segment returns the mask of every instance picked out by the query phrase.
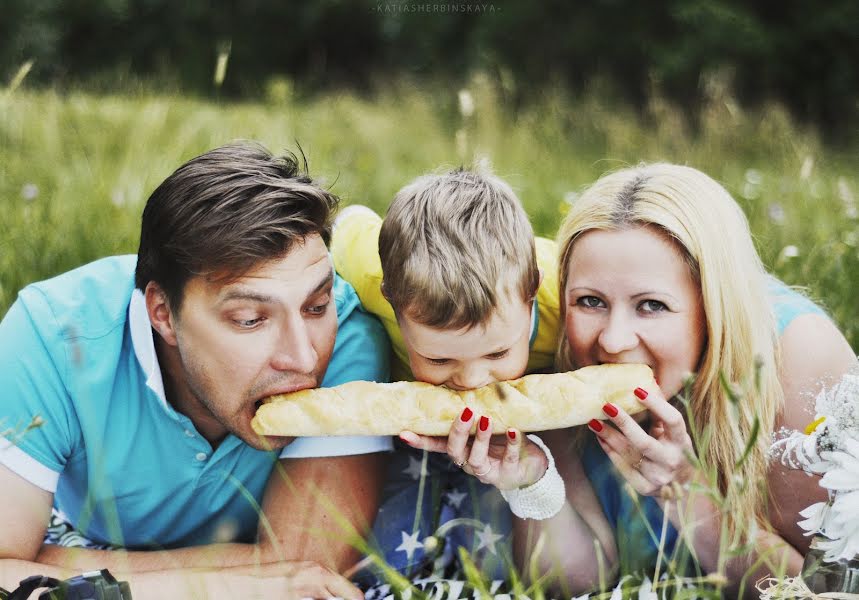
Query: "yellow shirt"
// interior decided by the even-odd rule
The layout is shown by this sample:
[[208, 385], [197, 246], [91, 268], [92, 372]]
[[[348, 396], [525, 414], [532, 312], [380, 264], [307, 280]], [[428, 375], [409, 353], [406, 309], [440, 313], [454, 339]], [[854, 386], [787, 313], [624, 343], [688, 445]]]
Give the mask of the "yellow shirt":
[[[379, 318], [390, 338], [395, 356], [392, 362], [392, 380], [413, 380], [406, 348], [393, 309], [381, 292], [383, 275], [378, 250], [378, 240], [382, 219], [370, 209], [346, 209], [337, 220], [331, 246], [331, 251], [336, 271], [354, 287], [365, 309]], [[544, 275], [536, 297], [537, 312], [527, 368], [528, 372], [552, 368], [559, 332], [559, 298], [556, 247], [554, 241], [537, 237], [535, 241], [537, 263]]]

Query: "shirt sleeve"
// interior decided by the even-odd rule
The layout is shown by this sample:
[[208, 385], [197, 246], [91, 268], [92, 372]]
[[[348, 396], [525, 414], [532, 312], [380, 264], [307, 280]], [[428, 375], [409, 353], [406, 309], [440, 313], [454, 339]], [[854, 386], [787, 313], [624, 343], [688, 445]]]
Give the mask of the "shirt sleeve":
[[[343, 287], [336, 285], [335, 294], [351, 294], [354, 298], [345, 301], [351, 304], [351, 311], [340, 324], [334, 349], [321, 387], [330, 387], [356, 380], [386, 382], [390, 380], [390, 346], [386, 333], [378, 320], [364, 310], [358, 302], [351, 287], [344, 283]], [[280, 458], [316, 457], [354, 455], [393, 450], [392, 439], [388, 436], [334, 436], [330, 437], [310, 437], [298, 438], [282, 451]]]
[[65, 357], [66, 346], [53, 314], [41, 293], [32, 287], [24, 290], [0, 323], [0, 433], [0, 463], [31, 483], [51, 493], [55, 492], [58, 479], [75, 446], [76, 434], [74, 414], [64, 380], [64, 375], [68, 362]]

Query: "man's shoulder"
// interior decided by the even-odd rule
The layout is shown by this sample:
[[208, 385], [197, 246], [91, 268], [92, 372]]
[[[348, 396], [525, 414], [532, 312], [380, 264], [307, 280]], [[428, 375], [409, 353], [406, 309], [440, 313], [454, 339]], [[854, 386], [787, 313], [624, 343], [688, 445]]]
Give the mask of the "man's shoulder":
[[134, 288], [134, 272], [137, 256], [129, 255], [103, 258], [46, 280], [30, 284], [19, 293], [19, 299], [37, 324], [57, 323], [63, 337], [99, 337], [115, 329], [118, 323], [125, 323], [131, 294]]

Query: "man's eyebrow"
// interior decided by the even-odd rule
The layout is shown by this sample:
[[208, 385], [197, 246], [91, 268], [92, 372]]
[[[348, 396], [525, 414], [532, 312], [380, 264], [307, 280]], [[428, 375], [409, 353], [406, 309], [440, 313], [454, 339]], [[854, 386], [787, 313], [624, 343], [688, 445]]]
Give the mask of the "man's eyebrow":
[[327, 273], [325, 277], [321, 279], [319, 283], [315, 287], [307, 296], [308, 298], [313, 296], [328, 286], [333, 283], [334, 275], [334, 271], [332, 267]]
[[251, 289], [242, 287], [234, 287], [227, 291], [218, 303], [223, 304], [232, 300], [247, 300], [259, 303], [273, 304], [277, 300], [272, 296], [263, 294]]

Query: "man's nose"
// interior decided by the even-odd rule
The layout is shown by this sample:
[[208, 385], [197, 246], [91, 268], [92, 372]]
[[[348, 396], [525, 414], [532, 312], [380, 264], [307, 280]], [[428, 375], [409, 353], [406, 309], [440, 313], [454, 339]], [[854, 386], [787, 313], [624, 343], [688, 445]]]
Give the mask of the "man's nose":
[[610, 314], [607, 321], [598, 338], [599, 345], [606, 354], [612, 355], [616, 355], [635, 348], [638, 344], [638, 336], [633, 324], [627, 315], [620, 311], [615, 311]]
[[290, 320], [284, 327], [278, 341], [277, 347], [271, 361], [273, 368], [279, 371], [286, 371], [302, 373], [311, 373], [315, 370], [318, 357], [308, 329], [303, 319], [297, 318]]

